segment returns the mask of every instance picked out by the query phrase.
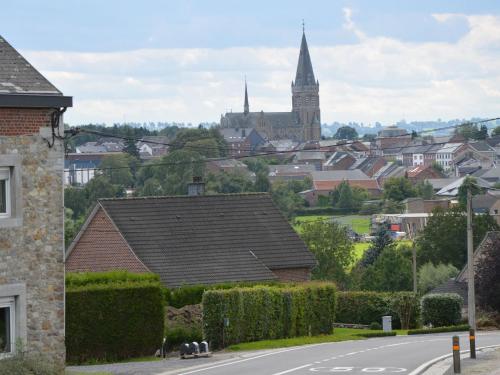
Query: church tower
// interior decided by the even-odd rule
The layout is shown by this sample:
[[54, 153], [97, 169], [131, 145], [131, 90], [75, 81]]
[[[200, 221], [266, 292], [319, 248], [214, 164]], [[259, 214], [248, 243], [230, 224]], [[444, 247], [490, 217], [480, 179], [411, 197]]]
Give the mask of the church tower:
[[246, 77], [245, 79], [245, 86], [244, 103], [244, 113], [246, 116], [249, 112], [249, 104], [248, 97], [247, 86]]
[[303, 128], [303, 137], [305, 141], [314, 140], [319, 140], [321, 136], [320, 107], [319, 106], [319, 83], [315, 78], [312, 65], [304, 30], [303, 32], [296, 74], [295, 81], [292, 81], [292, 112], [296, 113]]

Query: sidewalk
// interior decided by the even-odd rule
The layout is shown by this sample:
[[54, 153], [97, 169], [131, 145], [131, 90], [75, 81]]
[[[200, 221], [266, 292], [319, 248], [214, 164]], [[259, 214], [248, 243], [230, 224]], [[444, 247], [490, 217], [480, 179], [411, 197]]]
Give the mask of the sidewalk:
[[[463, 354], [461, 357], [461, 375], [500, 375], [500, 348], [486, 348], [477, 352], [477, 359], [473, 360], [469, 358], [469, 353]], [[452, 364], [452, 358], [448, 358], [433, 365], [421, 375], [454, 375]]]

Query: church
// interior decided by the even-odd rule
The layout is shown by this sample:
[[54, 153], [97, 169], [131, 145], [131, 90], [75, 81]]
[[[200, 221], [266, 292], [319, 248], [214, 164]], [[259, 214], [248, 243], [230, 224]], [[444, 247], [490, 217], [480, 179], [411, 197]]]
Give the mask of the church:
[[300, 142], [320, 140], [321, 134], [321, 129], [319, 99], [319, 83], [315, 78], [307, 43], [305, 33], [303, 32], [295, 80], [291, 83], [292, 99], [292, 112], [251, 112], [250, 109], [246, 81], [243, 112], [229, 112], [221, 116], [220, 127], [238, 129], [253, 128], [269, 141], [276, 140], [289, 139]]

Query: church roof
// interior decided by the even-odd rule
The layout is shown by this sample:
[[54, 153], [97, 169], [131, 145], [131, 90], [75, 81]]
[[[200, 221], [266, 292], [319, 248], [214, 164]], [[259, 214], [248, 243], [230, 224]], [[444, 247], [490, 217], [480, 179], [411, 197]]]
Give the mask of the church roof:
[[294, 82], [295, 86], [305, 86], [316, 85], [316, 82], [314, 74], [305, 34], [304, 32], [302, 38], [299, 57], [297, 68], [296, 77]]
[[271, 125], [276, 128], [295, 126], [299, 126], [299, 120], [296, 113], [292, 112], [250, 112], [249, 113], [235, 112], [226, 113], [224, 117], [228, 124], [224, 127], [243, 128], [250, 128], [257, 127], [259, 120], [263, 119], [264, 123]]

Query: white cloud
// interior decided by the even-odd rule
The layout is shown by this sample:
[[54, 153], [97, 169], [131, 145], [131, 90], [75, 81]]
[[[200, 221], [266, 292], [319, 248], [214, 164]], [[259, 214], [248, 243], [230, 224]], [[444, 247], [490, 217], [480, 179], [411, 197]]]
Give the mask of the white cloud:
[[[218, 121], [223, 111], [241, 111], [243, 106], [243, 80], [245, 73], [248, 79], [251, 110], [278, 111], [291, 109], [290, 81], [294, 78], [299, 46], [292, 48], [159, 49], [148, 49], [103, 53], [87, 53], [52, 51], [25, 51], [26, 57], [66, 94], [74, 96], [75, 105], [64, 118], [71, 123], [131, 121], [172, 121], [185, 122]], [[313, 39], [309, 41], [315, 73], [320, 82], [320, 93], [323, 122], [341, 121], [390, 122], [402, 119], [413, 120], [498, 116], [500, 110], [500, 17], [487, 15], [432, 14], [437, 22], [445, 22], [455, 17], [465, 17], [469, 31], [454, 43], [436, 42], [414, 43], [391, 38], [367, 36], [354, 22], [352, 10], [344, 8], [345, 28], [358, 37], [358, 43], [316, 47]]]

